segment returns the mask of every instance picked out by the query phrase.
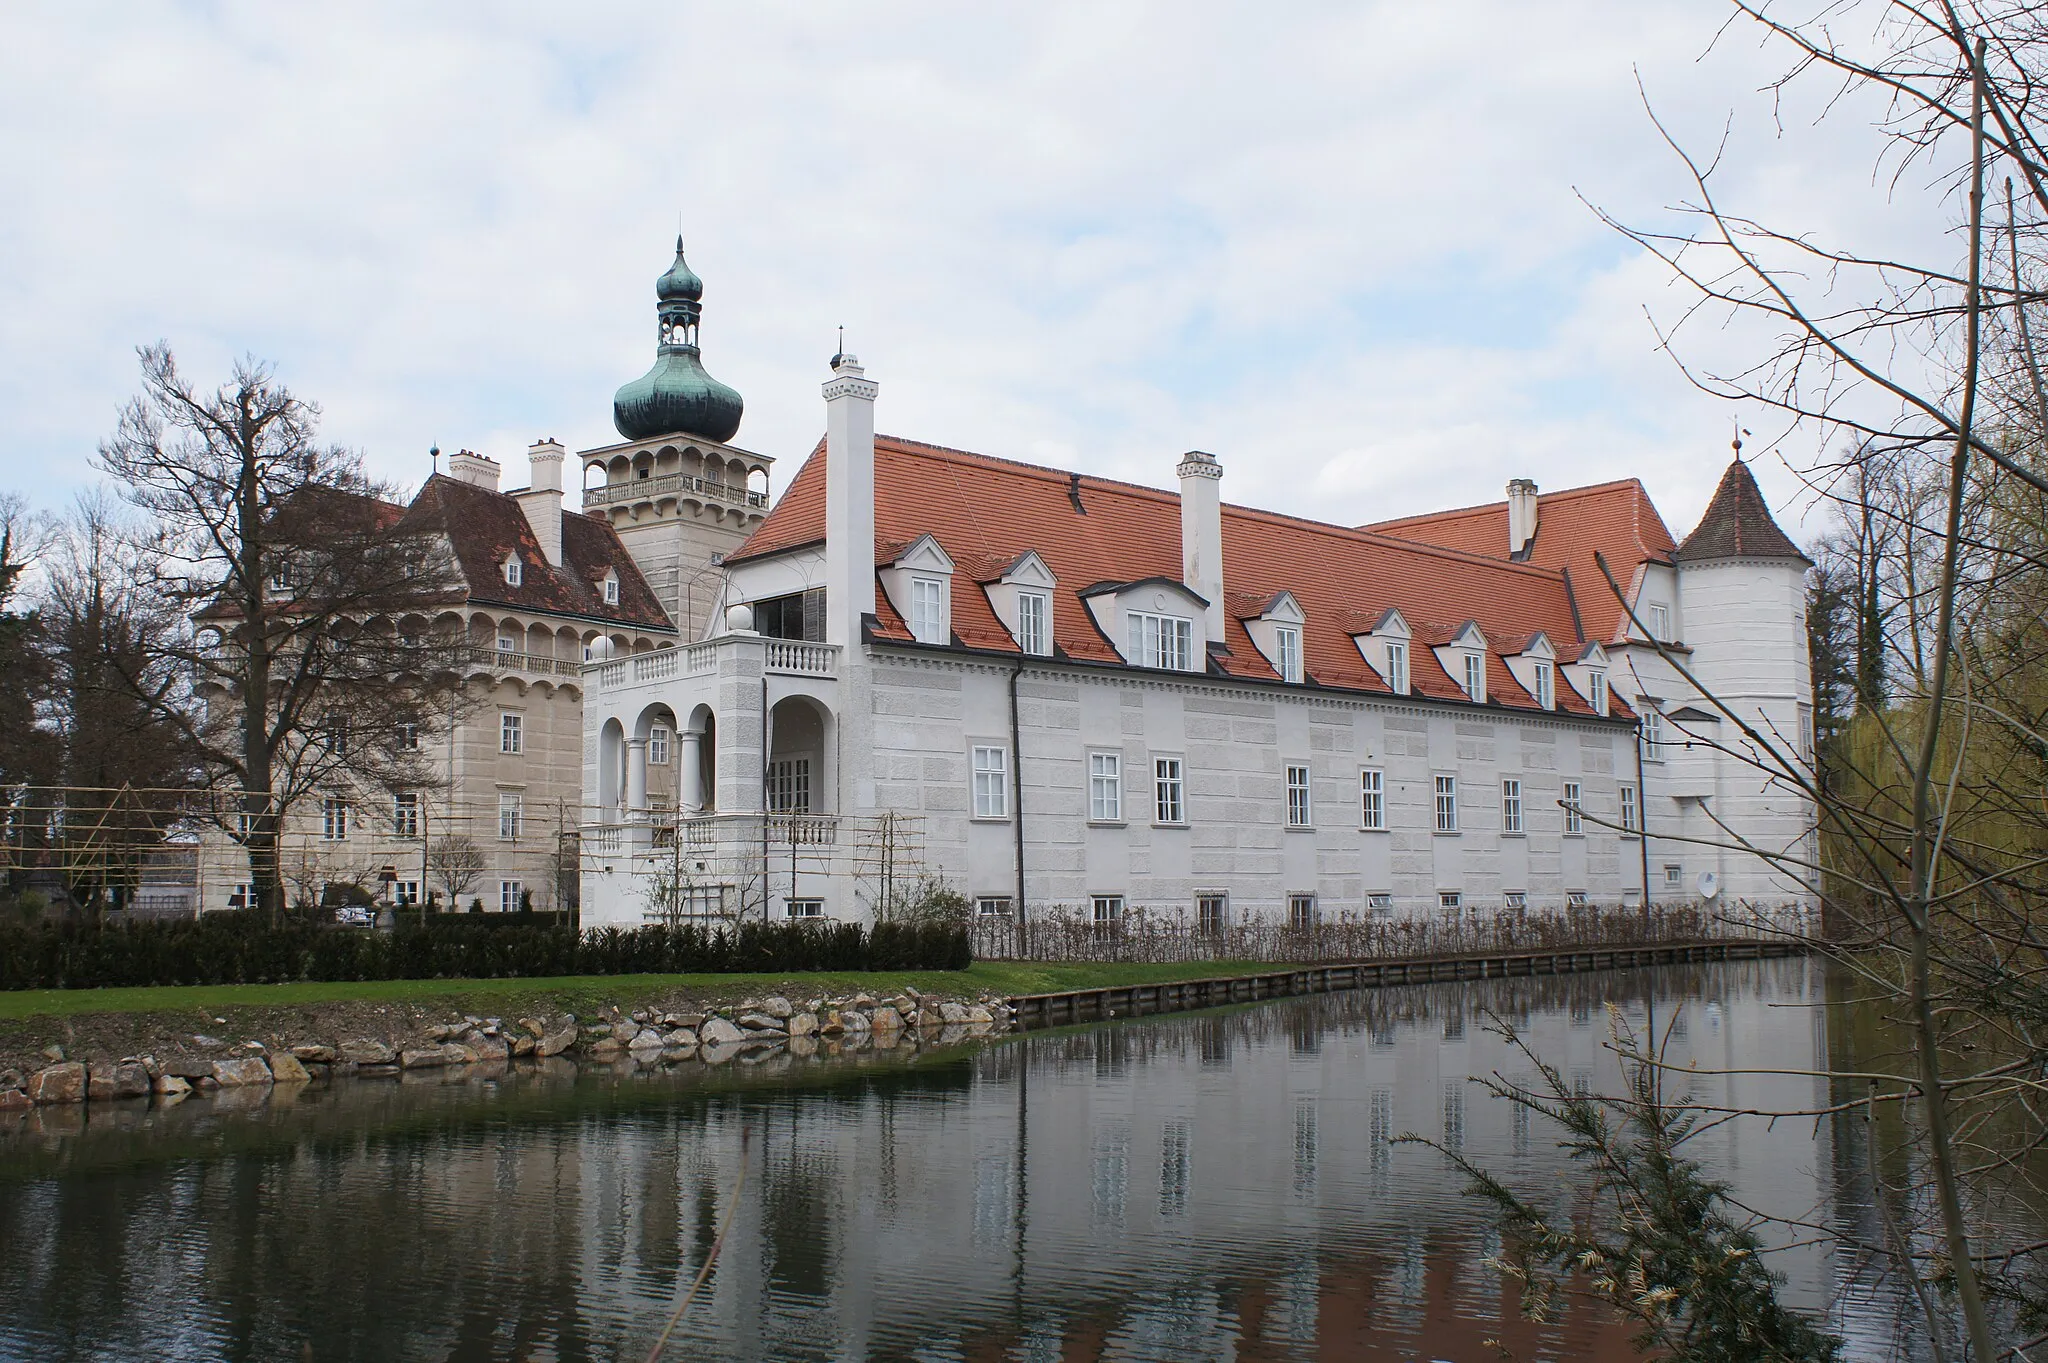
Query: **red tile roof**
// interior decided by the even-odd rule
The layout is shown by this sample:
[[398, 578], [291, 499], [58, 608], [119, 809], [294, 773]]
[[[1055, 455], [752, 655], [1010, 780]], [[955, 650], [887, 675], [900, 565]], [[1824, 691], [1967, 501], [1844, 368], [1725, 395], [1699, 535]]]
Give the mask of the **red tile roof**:
[[[1595, 554], [1602, 555], [1624, 592], [1633, 592], [1638, 567], [1647, 562], [1668, 562], [1675, 543], [1640, 480], [1628, 479], [1539, 495], [1538, 528], [1525, 561], [1538, 566], [1566, 571], [1587, 638], [1610, 644], [1624, 636], [1625, 613], [1596, 563]], [[1503, 501], [1370, 524], [1363, 530], [1501, 559], [1509, 556], [1507, 502]], [[1552, 644], [1564, 655], [1563, 640], [1576, 636], [1551, 633]]]
[[[930, 532], [954, 561], [951, 622], [961, 645], [998, 652], [1018, 652], [981, 584], [990, 566], [1036, 550], [1058, 579], [1053, 642], [1067, 658], [1116, 665], [1121, 655], [1099, 632], [1080, 592], [1104, 582], [1126, 583], [1152, 577], [1180, 579], [1180, 503], [1174, 493], [885, 436], [876, 437], [876, 558], [886, 564], [895, 548]], [[1360, 656], [1349, 629], [1369, 629], [1390, 607], [1399, 609], [1418, 637], [1410, 658], [1412, 691], [1441, 699], [1461, 699], [1463, 693], [1422, 641], [1453, 636], [1466, 621], [1476, 621], [1496, 651], [1488, 672], [1497, 701], [1534, 709], [1534, 702], [1512, 679], [1498, 649], [1519, 647], [1539, 629], [1565, 657], [1575, 656], [1581, 640], [1563, 572], [1552, 566], [1516, 562], [1227, 504], [1222, 509], [1224, 571], [1232, 606], [1290, 591], [1307, 616], [1303, 653], [1308, 676], [1319, 685], [1385, 694], [1387, 688]], [[763, 523], [727, 563], [735, 564], [823, 542], [826, 466], [821, 442]], [[1228, 675], [1278, 681], [1233, 610], [1225, 610], [1227, 655], [1211, 661]], [[908, 644], [913, 636], [880, 592], [875, 638]], [[1591, 713], [1567, 684], [1557, 687], [1561, 710]]]
[[[662, 630], [675, 628], [620, 539], [607, 521], [564, 510], [562, 530], [562, 565], [549, 565], [516, 497], [438, 473], [428, 480], [405, 514], [404, 523], [438, 529], [448, 537], [468, 587], [469, 601], [518, 609], [577, 616]], [[507, 584], [501, 566], [515, 550], [522, 560], [521, 585]], [[610, 571], [618, 574], [621, 598], [615, 606], [604, 603], [601, 584]]]

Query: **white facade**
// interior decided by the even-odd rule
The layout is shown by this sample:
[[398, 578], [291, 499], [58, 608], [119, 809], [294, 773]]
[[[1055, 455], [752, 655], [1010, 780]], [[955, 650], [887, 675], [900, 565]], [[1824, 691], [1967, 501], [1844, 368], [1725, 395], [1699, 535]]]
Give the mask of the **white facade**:
[[[1349, 623], [1354, 686], [1320, 653], [1322, 678], [1302, 674], [1303, 629], [1332, 629], [1285, 590], [1236, 593], [1219, 526], [1217, 461], [1195, 454], [1180, 462], [1178, 581], [1162, 575], [1053, 587], [1050, 546], [1014, 540], [1063, 533], [998, 504], [895, 544], [877, 518], [873, 383], [845, 356], [828, 383], [822, 539], [742, 548], [728, 569], [708, 638], [670, 654], [607, 663], [586, 670], [584, 922], [634, 924], [663, 912], [743, 911], [867, 920], [891, 885], [922, 869], [994, 911], [1108, 916], [1136, 911], [1237, 921], [1695, 900], [1703, 890], [1774, 906], [1805, 901], [1797, 884], [1736, 844], [1797, 853], [1813, 826], [1808, 803], [1698, 738], [1714, 705], [1642, 642], [1487, 636], [1476, 622], [1422, 634], [1395, 608]], [[1734, 713], [1783, 735], [1795, 755], [1808, 696], [1800, 561], [1649, 563], [1635, 590], [1641, 615], [1655, 599], [1674, 655]], [[646, 735], [659, 726], [681, 734], [678, 820], [650, 806]], [[790, 634], [784, 601], [824, 585], [823, 614], [806, 639], [758, 634], [756, 610]], [[1606, 689], [1662, 716], [1664, 742], [1640, 752], [1636, 717], [1598, 712]], [[1482, 567], [1445, 561], [1446, 595]], [[1078, 478], [1069, 491], [1077, 526], [1088, 511]], [[1535, 582], [1534, 569], [1500, 566], [1511, 584]], [[1086, 532], [1116, 538], [1126, 527], [1104, 518]], [[1422, 685], [1425, 666], [1462, 689]], [[1226, 620], [1243, 625], [1233, 663]], [[959, 557], [986, 546], [989, 564]]]

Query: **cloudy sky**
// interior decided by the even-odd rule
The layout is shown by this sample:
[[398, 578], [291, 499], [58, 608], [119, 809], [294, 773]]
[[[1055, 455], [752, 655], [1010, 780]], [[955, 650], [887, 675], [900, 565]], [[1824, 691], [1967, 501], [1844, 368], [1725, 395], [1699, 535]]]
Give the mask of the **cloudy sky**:
[[[325, 408], [325, 432], [395, 479], [419, 481], [431, 442], [511, 459], [541, 435], [581, 448], [611, 442], [610, 393], [648, 365], [654, 334], [651, 291], [679, 224], [706, 285], [705, 364], [748, 401], [738, 444], [779, 458], [778, 490], [822, 430], [818, 388], [840, 324], [881, 388], [883, 431], [1157, 484], [1196, 446], [1224, 459], [1228, 499], [1349, 523], [1494, 498], [1511, 475], [1554, 487], [1637, 474], [1683, 534], [1725, 463], [1733, 409], [1694, 392], [1656, 347], [1644, 311], [1674, 312], [1682, 297], [1577, 197], [1650, 222], [1686, 188], [1640, 105], [1636, 75], [1681, 137], [1709, 148], [1730, 127], [1725, 192], [1744, 209], [1822, 231], [1851, 225], [1910, 241], [1941, 232], [1940, 212], [1873, 191], [1869, 128], [1848, 115], [1815, 127], [1796, 103], [1778, 124], [1762, 85], [1784, 62], [1744, 31], [1713, 41], [1725, 11], [1713, 0], [1551, 0], [1547, 3], [872, 3], [857, 4], [17, 4], [0, 11], [0, 484], [56, 508], [93, 475], [89, 457], [136, 383], [134, 345], [165, 337], [196, 376], [252, 353]], [[1796, 480], [1767, 452], [1758, 473], [1797, 521]], [[1795, 463], [1813, 452], [1802, 434], [1783, 446]]]

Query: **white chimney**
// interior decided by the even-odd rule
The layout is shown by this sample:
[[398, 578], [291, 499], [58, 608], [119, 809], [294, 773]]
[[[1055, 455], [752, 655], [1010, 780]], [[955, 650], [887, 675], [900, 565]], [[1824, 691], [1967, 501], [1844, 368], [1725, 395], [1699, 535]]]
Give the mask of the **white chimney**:
[[530, 485], [527, 491], [517, 494], [517, 499], [546, 559], [551, 565], [560, 566], [562, 562], [563, 470], [566, 450], [551, 437], [529, 448]]
[[827, 405], [826, 465], [826, 641], [849, 648], [859, 641], [862, 618], [876, 611], [874, 405], [879, 385], [866, 378], [856, 356], [842, 353], [833, 357], [833, 377], [821, 388]]
[[1224, 635], [1223, 575], [1220, 508], [1221, 465], [1213, 456], [1197, 450], [1186, 453], [1177, 468], [1180, 491], [1183, 584], [1207, 602], [1205, 614], [1207, 638], [1220, 641]]
[[500, 467], [495, 461], [467, 450], [461, 450], [450, 457], [448, 465], [449, 475], [457, 480], [495, 492], [498, 490]]
[[1514, 478], [1506, 486], [1508, 517], [1508, 549], [1511, 557], [1524, 554], [1538, 531], [1538, 487], [1534, 481], [1526, 478]]

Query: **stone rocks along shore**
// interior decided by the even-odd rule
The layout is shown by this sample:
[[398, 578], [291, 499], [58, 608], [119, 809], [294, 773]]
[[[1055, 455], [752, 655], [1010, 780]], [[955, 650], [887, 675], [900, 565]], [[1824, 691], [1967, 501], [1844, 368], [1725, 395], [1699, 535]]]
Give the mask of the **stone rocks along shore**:
[[597, 1015], [504, 1018], [464, 1015], [407, 1028], [404, 1034], [238, 1043], [200, 1033], [166, 1036], [146, 1054], [76, 1058], [57, 1045], [45, 1048], [40, 1066], [0, 1069], [0, 1113], [80, 1103], [131, 1101], [179, 1102], [195, 1093], [324, 1082], [336, 1078], [503, 1065], [558, 1057], [648, 1067], [689, 1062], [715, 1065], [787, 1051], [798, 1056], [834, 1055], [847, 1051], [954, 1043], [1009, 1031], [1014, 1015], [1000, 998], [944, 999], [907, 989], [901, 995], [814, 998], [800, 1004], [778, 994], [713, 1006], [610, 1008]]

